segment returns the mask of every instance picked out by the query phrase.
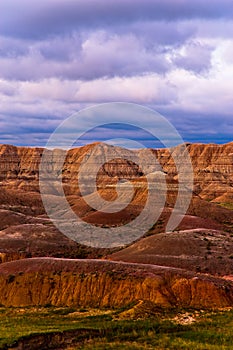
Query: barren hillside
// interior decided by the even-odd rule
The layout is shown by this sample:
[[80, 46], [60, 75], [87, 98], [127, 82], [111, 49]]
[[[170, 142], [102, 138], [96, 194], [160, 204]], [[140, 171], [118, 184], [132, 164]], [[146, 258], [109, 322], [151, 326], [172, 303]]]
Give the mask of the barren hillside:
[[[174, 232], [164, 232], [177, 197], [179, 180], [173, 158], [183, 152], [183, 147], [179, 146], [172, 149], [151, 150], [159, 161], [158, 171], [165, 176], [167, 191], [165, 207], [158, 220], [142, 239], [121, 250], [115, 249], [91, 248], [72, 241], [58, 231], [45, 212], [39, 190], [39, 167], [43, 149], [19, 147], [0, 145], [0, 258], [2, 263], [0, 267], [0, 278], [2, 286], [0, 297], [0, 303], [4, 305], [27, 305], [51, 303], [55, 305], [84, 305], [117, 306], [123, 305], [126, 301], [147, 300], [166, 306], [172, 305], [210, 307], [233, 306], [233, 277], [233, 142], [225, 145], [215, 145], [191, 144], [187, 146], [192, 161], [194, 177], [194, 189], [189, 209]], [[103, 144], [92, 144], [68, 151], [61, 171], [57, 173], [58, 179], [62, 178], [64, 192], [72, 210], [85, 221], [102, 228], [123, 225], [137, 217], [143, 209], [148, 195], [146, 177], [154, 179], [149, 162], [146, 175], [138, 165], [121, 157], [125, 151], [125, 156], [135, 154], [138, 158], [147, 161], [144, 150], [128, 151]], [[117, 197], [116, 184], [121, 180], [126, 189], [126, 179], [133, 185], [134, 194], [131, 202], [126, 208], [115, 213], [108, 213], [96, 210], [89, 206], [86, 201], [92, 198], [89, 188], [85, 188], [86, 194], [81, 195], [77, 179], [82, 161], [88, 161], [86, 171], [91, 174], [95, 160], [100, 156], [107, 159], [109, 148], [116, 158], [105, 162], [98, 172], [97, 181], [97, 191], [111, 205]], [[45, 193], [55, 206], [60, 194], [53, 181], [47, 183]], [[50, 152], [50, 159], [57, 165], [64, 151], [56, 150]], [[70, 218], [65, 211], [58, 214], [66, 221]], [[60, 259], [49, 259], [45, 257], [56, 257]], [[39, 259], [27, 259], [34, 257], [43, 257]], [[178, 210], [175, 214], [179, 218], [180, 214]], [[93, 260], [102, 257], [104, 260]], [[76, 258], [86, 259], [81, 261]]]

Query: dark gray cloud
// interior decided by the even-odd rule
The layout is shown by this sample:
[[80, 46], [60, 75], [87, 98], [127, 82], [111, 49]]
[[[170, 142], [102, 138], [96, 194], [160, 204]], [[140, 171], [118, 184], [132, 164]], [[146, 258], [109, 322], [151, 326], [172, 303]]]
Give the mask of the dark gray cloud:
[[233, 2], [230, 0], [197, 0], [193, 1], [183, 0], [134, 0], [133, 2], [130, 0], [71, 0], [42, 0], [33, 2], [30, 0], [2, 0], [0, 3], [1, 20], [0, 25], [0, 33], [5, 35], [29, 38], [39, 38], [55, 34], [59, 34], [77, 29], [84, 28], [88, 29], [97, 28], [110, 27], [132, 22], [161, 20], [172, 21], [176, 20], [200, 18], [205, 19], [228, 18], [232, 18], [233, 14]]
[[129, 32], [132, 33], [143, 41], [145, 45], [150, 48], [156, 46], [169, 46], [178, 45], [184, 42], [189, 39], [195, 35], [197, 31], [197, 27], [195, 23], [189, 22], [178, 22], [174, 21], [170, 22], [164, 21], [147, 21], [143, 22], [138, 22], [119, 27], [119, 28], [113, 30], [117, 30], [120, 34]]
[[26, 0], [0, 0], [0, 123], [1, 127], [0, 138], [3, 142], [19, 144], [44, 145], [49, 135], [62, 120], [83, 107], [96, 103], [119, 101], [133, 102], [150, 106], [166, 115], [187, 141], [207, 140], [229, 140], [233, 132], [232, 116], [233, 70], [232, 60], [233, 44], [233, 0], [227, 0], [42, 0], [38, 1]]
[[173, 58], [173, 62], [177, 65], [177, 67], [183, 68], [188, 71], [192, 71], [196, 73], [200, 74], [204, 72], [208, 72], [211, 67], [211, 59], [213, 48], [213, 47], [207, 45], [203, 45], [198, 42], [189, 42], [185, 47], [185, 51], [181, 53], [175, 53]]
[[195, 113], [189, 110], [175, 109], [169, 111], [169, 110], [165, 108], [157, 109], [162, 114], [166, 115], [167, 118], [176, 128], [185, 141], [189, 142], [216, 143], [221, 143], [219, 144], [227, 143], [232, 141], [233, 129], [233, 120], [232, 115], [226, 115], [224, 112], [221, 114], [206, 112]]
[[104, 77], [123, 76], [131, 76], [144, 74], [150, 72], [156, 72], [163, 73], [170, 69], [170, 65], [160, 47], [156, 46], [150, 48], [145, 46], [144, 41], [131, 34], [127, 35], [110, 35], [105, 32], [95, 32], [81, 38], [78, 34], [61, 38], [57, 37], [50, 40], [40, 42], [32, 43], [24, 55], [10, 56], [0, 56], [0, 76], [5, 79], [26, 81], [27, 80], [39, 80], [43, 78], [59, 77], [64, 79], [77, 80], [75, 79], [88, 80]]
[[0, 36], [0, 57], [9, 58], [14, 58], [28, 54], [29, 51], [28, 48], [30, 46], [30, 42], [20, 39], [15, 38], [11, 38], [2, 36]]
[[[0, 67], [0, 77], [10, 80], [31, 81], [55, 77], [72, 80], [89, 80], [119, 76], [123, 77], [143, 75], [150, 73], [156, 73], [165, 74], [175, 66], [198, 73], [209, 70], [212, 51], [200, 45], [189, 45], [189, 53], [172, 52], [187, 42], [191, 42], [195, 37], [198, 27], [194, 22], [181, 22], [178, 19], [205, 15], [211, 17], [207, 10], [213, 7], [206, 5], [208, 1], [201, 5], [199, 0], [194, 3], [180, 0], [148, 0], [144, 1], [134, 0], [119, 0], [116, 5], [115, 1], [111, 0], [107, 2], [102, 0], [72, 1], [56, 0], [35, 2], [10, 0], [3, 0], [0, 4], [0, 10], [3, 15], [0, 25]], [[229, 7], [231, 2], [224, 0], [222, 4], [222, 9]], [[203, 8], [203, 13], [199, 14], [201, 8]], [[9, 37], [2, 35], [13, 35]], [[171, 17], [173, 21], [168, 21]]]

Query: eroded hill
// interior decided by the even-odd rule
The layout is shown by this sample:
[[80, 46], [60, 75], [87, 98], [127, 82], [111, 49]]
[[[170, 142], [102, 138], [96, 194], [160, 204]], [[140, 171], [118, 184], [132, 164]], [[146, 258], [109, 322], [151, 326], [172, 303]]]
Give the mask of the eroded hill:
[[188, 272], [184, 270], [147, 264], [137, 264], [88, 259], [82, 260], [46, 258], [34, 258], [0, 264], [0, 280], [1, 284], [0, 297], [0, 303], [5, 306], [53, 305], [58, 306], [80, 306], [103, 307], [119, 307], [140, 300], [147, 300], [164, 307], [191, 307], [214, 308], [233, 306], [233, 283], [225, 279]]
[[[4, 305], [27, 305], [51, 303], [55, 305], [83, 305], [118, 306], [123, 305], [126, 301], [149, 300], [162, 305], [171, 305], [209, 307], [232, 306], [233, 246], [233, 142], [225, 145], [207, 145], [199, 144], [187, 145], [193, 165], [194, 189], [189, 209], [174, 232], [166, 232], [166, 226], [177, 198], [179, 179], [172, 155], [184, 151], [181, 146], [171, 149], [151, 150], [157, 157], [160, 166], [158, 170], [166, 178], [167, 190], [165, 207], [158, 220], [148, 232], [146, 237], [123, 249], [113, 249], [93, 248], [81, 245], [64, 236], [53, 224], [45, 212], [41, 198], [39, 184], [39, 167], [43, 149], [1, 145], [0, 150], [0, 256], [1, 261], [0, 272], [1, 285], [0, 302]], [[137, 164], [120, 158], [123, 149], [102, 144], [93, 144], [70, 150], [66, 155], [62, 170], [57, 172], [58, 179], [62, 179], [64, 194], [73, 211], [86, 222], [105, 228], [124, 225], [138, 216], [145, 205], [148, 193], [145, 175]], [[110, 147], [116, 158], [103, 164], [98, 171], [97, 182], [97, 191], [111, 205], [117, 197], [116, 185], [120, 179], [124, 187], [127, 179], [132, 182], [134, 189], [134, 195], [130, 204], [124, 209], [116, 213], [106, 213], [95, 210], [87, 204], [86, 200], [92, 196], [87, 187], [82, 197], [77, 179], [81, 163], [89, 159], [87, 173], [91, 173], [93, 164], [100, 153], [104, 159]], [[45, 193], [55, 206], [60, 194], [53, 181], [46, 183]], [[64, 151], [56, 150], [50, 153], [51, 159], [59, 160]], [[56, 257], [62, 260], [44, 259], [26, 259], [33, 257]], [[65, 211], [58, 214], [65, 220], [69, 220], [69, 214]], [[92, 260], [100, 257], [115, 261], [125, 261], [118, 263], [107, 261]], [[141, 150], [136, 152], [139, 159], [145, 158], [145, 152]], [[64, 258], [89, 259], [82, 262], [78, 260], [63, 260]], [[149, 163], [147, 173], [153, 179]], [[178, 210], [175, 214], [179, 218], [180, 214]]]

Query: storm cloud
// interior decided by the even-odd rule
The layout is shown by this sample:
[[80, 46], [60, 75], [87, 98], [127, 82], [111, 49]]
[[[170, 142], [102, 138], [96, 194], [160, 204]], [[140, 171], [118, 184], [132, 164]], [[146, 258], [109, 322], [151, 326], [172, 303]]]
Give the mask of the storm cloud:
[[[232, 140], [233, 82], [233, 66], [232, 62], [233, 46], [233, 2], [229, 0], [117, 0], [43, 0], [36, 2], [25, 0], [1, 0], [0, 5], [1, 20], [0, 25], [0, 135], [2, 143], [45, 145], [49, 135], [60, 122], [71, 114], [84, 107], [99, 103], [115, 101], [134, 102], [154, 108], [168, 118], [181, 133], [185, 140], [226, 142]], [[201, 132], [200, 123], [206, 133]]]
[[190, 0], [122, 0], [84, 0], [43, 0], [33, 3], [29, 0], [3, 0], [0, 4], [0, 10], [2, 18], [0, 26], [0, 32], [4, 35], [38, 38], [53, 34], [61, 34], [67, 31], [78, 30], [82, 28], [89, 30], [107, 26], [111, 27], [141, 21], [176, 21], [184, 19], [192, 19], [196, 18], [209, 19], [232, 18], [233, 10], [233, 4], [231, 0]]

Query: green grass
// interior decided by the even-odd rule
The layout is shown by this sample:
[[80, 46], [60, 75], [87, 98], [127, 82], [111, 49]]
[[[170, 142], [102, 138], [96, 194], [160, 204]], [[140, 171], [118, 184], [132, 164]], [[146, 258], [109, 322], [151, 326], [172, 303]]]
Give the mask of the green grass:
[[[57, 308], [53, 307], [37, 308], [29, 307], [31, 308], [0, 308], [0, 349], [8, 344], [9, 346], [22, 337], [40, 333], [44, 334], [57, 331], [75, 330], [80, 328], [101, 330], [101, 335], [97, 338], [84, 339], [82, 345], [73, 349], [93, 350], [108, 349], [191, 349], [219, 350], [233, 349], [233, 310], [217, 312], [203, 312], [198, 314], [196, 321], [191, 324], [180, 324], [174, 321], [174, 311], [157, 315], [148, 319], [140, 320], [121, 320], [116, 318], [119, 314], [119, 310], [95, 310], [67, 308]], [[191, 315], [195, 314], [193, 310], [185, 311], [180, 310], [179, 313], [186, 312]]]

